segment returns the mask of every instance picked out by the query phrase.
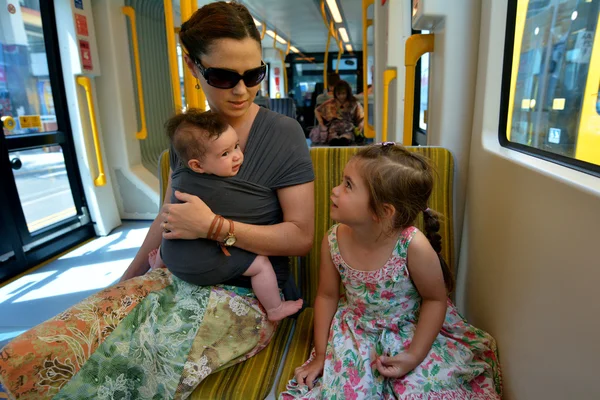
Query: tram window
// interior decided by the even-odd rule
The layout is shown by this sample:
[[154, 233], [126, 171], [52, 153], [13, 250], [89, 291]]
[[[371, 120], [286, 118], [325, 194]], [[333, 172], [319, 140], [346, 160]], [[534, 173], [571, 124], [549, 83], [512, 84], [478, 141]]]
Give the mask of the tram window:
[[[428, 101], [429, 79], [430, 78], [429, 71], [429, 63], [430, 57], [429, 53], [424, 53], [420, 60], [420, 91], [419, 114], [419, 127], [422, 131], [426, 132], [427, 128], [427, 119]], [[429, 33], [429, 31], [423, 31], [420, 33], [424, 34]]]
[[512, 0], [509, 3], [502, 97], [500, 140], [503, 145], [596, 174], [600, 174], [600, 102], [600, 33], [598, 27], [600, 0], [546, 0], [542, 1]]

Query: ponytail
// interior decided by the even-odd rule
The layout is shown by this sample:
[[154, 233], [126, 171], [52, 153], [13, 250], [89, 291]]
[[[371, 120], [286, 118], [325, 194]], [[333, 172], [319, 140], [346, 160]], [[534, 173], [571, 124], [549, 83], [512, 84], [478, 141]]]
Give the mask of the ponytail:
[[454, 290], [455, 284], [454, 277], [447, 264], [441, 255], [442, 245], [441, 235], [439, 234], [440, 224], [438, 218], [438, 214], [434, 211], [428, 208], [423, 211], [424, 225], [424, 233], [433, 248], [437, 254], [439, 259], [446, 287], [448, 293], [450, 293]]

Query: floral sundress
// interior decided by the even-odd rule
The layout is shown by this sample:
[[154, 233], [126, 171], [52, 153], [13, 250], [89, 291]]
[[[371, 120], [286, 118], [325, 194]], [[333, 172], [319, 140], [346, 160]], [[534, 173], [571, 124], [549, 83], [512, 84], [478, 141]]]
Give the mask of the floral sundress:
[[[340, 253], [337, 238], [337, 224], [328, 231], [328, 240], [332, 260], [339, 272], [346, 292], [340, 299], [330, 330], [323, 376], [317, 380], [311, 391], [306, 385], [299, 386], [293, 378], [288, 384], [287, 390], [280, 395], [280, 399], [325, 399], [329, 400], [384, 399], [500, 399], [502, 394], [501, 376], [495, 340], [489, 334], [466, 323], [449, 299], [444, 324], [424, 361], [415, 369], [400, 379], [387, 379], [380, 375], [373, 362], [376, 354], [394, 356], [408, 349], [413, 338], [420, 310], [421, 298], [409, 275], [406, 264], [408, 247], [417, 230], [414, 226], [403, 231], [390, 258], [382, 268], [374, 271], [362, 271], [354, 269], [345, 262]], [[314, 357], [314, 350], [306, 364]]]

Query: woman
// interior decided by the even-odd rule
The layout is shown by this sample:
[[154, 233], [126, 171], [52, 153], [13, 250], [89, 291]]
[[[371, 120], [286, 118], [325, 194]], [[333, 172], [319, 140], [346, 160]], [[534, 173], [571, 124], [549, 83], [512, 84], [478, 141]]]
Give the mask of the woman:
[[364, 115], [362, 106], [352, 94], [352, 90], [347, 81], [340, 80], [334, 88], [334, 98], [328, 100], [315, 109], [315, 115], [322, 131], [328, 130], [327, 139], [326, 143], [332, 146], [346, 146], [354, 143], [356, 139], [362, 137]]
[[[172, 191], [182, 165], [171, 150], [171, 174], [162, 211], [152, 224], [144, 243], [120, 283], [89, 298], [49, 321], [23, 334], [5, 347], [0, 358], [0, 382], [12, 397], [31, 398], [186, 398], [207, 375], [220, 368], [240, 362], [255, 354], [267, 345], [277, 325], [270, 322], [251, 291], [249, 279], [241, 279], [216, 287], [197, 286], [180, 281], [166, 269], [149, 270], [148, 253], [159, 246], [163, 236], [168, 239], [205, 239], [215, 215], [198, 197]], [[246, 162], [238, 175], [254, 184], [270, 187], [280, 206], [281, 223], [269, 226], [258, 226], [234, 222], [234, 226], [224, 225], [217, 239], [254, 253], [270, 256], [281, 289], [288, 280], [289, 272], [287, 256], [306, 254], [312, 246], [314, 223], [313, 170], [302, 129], [296, 121], [258, 106], [252, 102], [265, 75], [260, 37], [251, 15], [245, 7], [236, 3], [217, 2], [202, 7], [181, 27], [180, 40], [186, 52], [185, 63], [202, 87], [213, 112], [220, 113], [238, 133]], [[292, 290], [284, 293], [289, 300]], [[172, 204], [172, 195], [179, 203]]]

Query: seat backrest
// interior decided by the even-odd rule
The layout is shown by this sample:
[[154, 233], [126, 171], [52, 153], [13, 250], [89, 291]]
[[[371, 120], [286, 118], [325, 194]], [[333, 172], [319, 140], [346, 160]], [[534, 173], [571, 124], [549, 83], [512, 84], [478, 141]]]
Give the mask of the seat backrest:
[[288, 98], [280, 98], [278, 99], [270, 99], [271, 109], [272, 110], [281, 114], [285, 115], [294, 119], [296, 119], [296, 105], [294, 99]]
[[[333, 224], [330, 215], [330, 194], [332, 190], [341, 180], [344, 167], [349, 160], [360, 148], [356, 147], [314, 147], [310, 149], [315, 175], [315, 232], [313, 246], [309, 254], [301, 259], [299, 269], [293, 271], [297, 281], [301, 284], [302, 295], [307, 306], [313, 306], [318, 284], [320, 251], [322, 238]], [[430, 208], [444, 215], [440, 222], [441, 227], [439, 232], [442, 238], [442, 256], [454, 273], [452, 206], [453, 176], [453, 159], [451, 154], [447, 149], [436, 147], [407, 147], [411, 151], [416, 151], [430, 159], [436, 171], [434, 186], [429, 203]], [[415, 225], [422, 230], [422, 215]]]
[[255, 103], [260, 106], [265, 108], [269, 109], [271, 108], [270, 103], [270, 98], [262, 96], [256, 96], [254, 102]]

